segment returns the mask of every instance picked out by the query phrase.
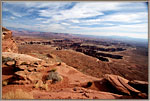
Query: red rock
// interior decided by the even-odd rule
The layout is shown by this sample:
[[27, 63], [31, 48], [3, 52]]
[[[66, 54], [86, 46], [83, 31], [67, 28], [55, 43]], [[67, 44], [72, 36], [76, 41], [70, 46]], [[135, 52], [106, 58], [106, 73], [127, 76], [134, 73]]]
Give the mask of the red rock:
[[[121, 77], [116, 75], [112, 75], [106, 74], [105, 77], [106, 81], [107, 80], [119, 91], [127, 94], [130, 95], [130, 91], [125, 87], [123, 86], [125, 85], [121, 85], [123, 84], [119, 81], [120, 80], [125, 83], [126, 83], [129, 81]], [[119, 79], [118, 81], [118, 77]]]
[[134, 80], [129, 82], [133, 84], [134, 84], [147, 85], [148, 85], [148, 82], [144, 81]]
[[24, 61], [18, 60], [16, 60], [16, 66], [20, 66]]
[[135, 95], [136, 94], [141, 97], [144, 97], [144, 99], [146, 95], [142, 93], [140, 93], [142, 92], [134, 88], [128, 84], [129, 82], [129, 81], [119, 76], [115, 75], [107, 75], [109, 74], [105, 75], [105, 79], [106, 79], [119, 91], [125, 93], [129, 95], [131, 95], [131, 91], [133, 94], [133, 91]]
[[27, 78], [32, 82], [30, 83], [34, 83], [40, 80], [42, 80], [42, 74], [39, 72], [31, 72], [28, 76], [27, 74]]
[[18, 53], [18, 47], [17, 47], [15, 42], [12, 38], [12, 32], [9, 30], [3, 27], [2, 28], [2, 52], [13, 52]]
[[27, 69], [31, 71], [35, 71], [36, 70], [35, 67], [28, 67]]
[[28, 68], [27, 67], [26, 65], [25, 65], [20, 65], [18, 68], [23, 70]]
[[139, 93], [138, 96], [142, 98], [147, 99], [148, 97], [146, 93]]
[[45, 70], [43, 68], [45, 67], [39, 66], [36, 68], [37, 73], [38, 72]]
[[148, 94], [148, 82], [136, 80], [132, 80], [134, 81], [130, 81], [128, 84], [136, 89], [137, 89], [142, 92]]
[[27, 80], [18, 80], [20, 81], [16, 81], [13, 83], [23, 84], [23, 85], [31, 83]]
[[23, 71], [18, 71], [14, 73], [22, 80], [26, 80], [27, 78], [26, 77], [26, 73]]
[[52, 80], [48, 80], [47, 79], [46, 84], [51, 84], [52, 82]]
[[9, 66], [11, 66], [15, 64], [15, 61], [8, 61], [6, 64]]
[[128, 90], [136, 93], [140, 93], [140, 91], [135, 89], [126, 83], [120, 78], [118, 78], [118, 79], [122, 85], [128, 89]]

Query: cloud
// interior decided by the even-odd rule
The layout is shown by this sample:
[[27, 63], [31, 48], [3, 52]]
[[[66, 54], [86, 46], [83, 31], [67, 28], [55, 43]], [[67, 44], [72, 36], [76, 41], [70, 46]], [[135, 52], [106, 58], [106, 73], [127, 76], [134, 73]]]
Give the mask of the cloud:
[[71, 22], [76, 23], [80, 23], [80, 21], [78, 20], [70, 20]]
[[41, 20], [45, 20], [45, 18], [38, 18], [34, 19], [40, 21]]
[[126, 23], [130, 22], [128, 23], [135, 23], [133, 22], [137, 23], [135, 22], [140, 22], [140, 20], [144, 20], [142, 19], [147, 20], [148, 16], [148, 13], [144, 12], [138, 12], [136, 13], [117, 13], [110, 15], [105, 16], [103, 19], [103, 21], [109, 21], [122, 22], [128, 22]]
[[9, 17], [13, 20], [17, 18], [13, 16]]
[[132, 3], [126, 2], [60, 2], [55, 2], [10, 2], [4, 2], [2, 6], [3, 6], [2, 10], [3, 20], [4, 25], [7, 26], [20, 27], [24, 28], [31, 29], [31, 28], [37, 31], [52, 32], [50, 31], [58, 32], [79, 33], [84, 34], [105, 35], [122, 35], [134, 37], [138, 37], [147, 38], [148, 30], [147, 25], [148, 27], [148, 13], [147, 8], [143, 2], [136, 2]]
[[84, 3], [86, 4], [82, 3], [77, 3], [72, 9], [60, 10], [56, 9], [54, 10], [48, 9], [44, 10], [40, 10], [39, 13], [40, 16], [49, 17], [51, 17], [55, 20], [62, 20], [69, 19], [82, 18], [91, 17], [100, 15], [104, 15], [103, 14], [98, 7], [99, 7], [99, 4], [95, 3], [94, 4], [92, 3]]
[[65, 23], [60, 23], [63, 25], [67, 25], [67, 26], [71, 24]]

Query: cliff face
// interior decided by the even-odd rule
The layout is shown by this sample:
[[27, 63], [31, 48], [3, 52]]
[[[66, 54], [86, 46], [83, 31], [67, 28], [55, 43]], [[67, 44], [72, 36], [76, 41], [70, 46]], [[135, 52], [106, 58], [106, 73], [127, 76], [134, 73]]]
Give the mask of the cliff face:
[[18, 53], [18, 47], [17, 47], [15, 42], [13, 38], [12, 37], [12, 31], [9, 30], [3, 27], [2, 28], [2, 52], [11, 52]]

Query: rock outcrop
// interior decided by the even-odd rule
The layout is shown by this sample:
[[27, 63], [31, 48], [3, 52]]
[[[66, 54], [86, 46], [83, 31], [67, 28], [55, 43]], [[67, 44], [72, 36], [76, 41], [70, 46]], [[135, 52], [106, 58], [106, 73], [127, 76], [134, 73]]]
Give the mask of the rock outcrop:
[[[58, 63], [53, 64], [49, 64], [45, 62], [45, 61], [28, 55], [15, 53], [8, 52], [4, 52], [2, 53], [3, 59], [3, 64], [8, 66], [12, 66], [14, 69], [13, 68], [14, 74], [13, 78], [15, 78], [14, 82], [12, 83], [25, 84], [35, 84], [40, 81], [43, 80], [43, 79], [46, 75], [48, 79], [48, 73], [50, 73], [52, 68], [50, 67], [58, 65], [56, 64]], [[55, 79], [51, 79], [56, 81], [57, 78], [59, 78], [59, 74], [58, 73], [54, 71], [53, 74], [54, 75], [49, 75], [49, 78], [53, 78]], [[63, 80], [62, 79], [61, 75], [60, 78], [61, 76], [61, 80], [57, 80], [59, 81]], [[41, 82], [46, 82], [46, 80], [45, 78], [44, 81]], [[56, 74], [58, 75], [55, 75]]]
[[[8, 84], [11, 83], [21, 85], [32, 85], [33, 91], [36, 96], [37, 92], [34, 92], [35, 89], [48, 91], [52, 92], [50, 94], [53, 95], [53, 94], [56, 96], [52, 96], [49, 98], [54, 99], [58, 98], [65, 99], [69, 98], [74, 99], [79, 99], [77, 98], [86, 99], [111, 99], [132, 98], [147, 98], [148, 93], [144, 91], [148, 88], [145, 88], [149, 86], [147, 82], [134, 80], [135, 81], [130, 81], [124, 78], [117, 75], [107, 74], [102, 78], [97, 78], [86, 75], [78, 71], [72, 67], [68, 66], [64, 63], [58, 65], [57, 61], [56, 63], [47, 63], [43, 60], [27, 55], [7, 52], [3, 52], [2, 54], [3, 58], [3, 65], [5, 65], [9, 68], [12, 66], [14, 69], [13, 80], [9, 80]], [[90, 87], [95, 81], [99, 81], [101, 82], [99, 86], [103, 87], [103, 89], [108, 89], [107, 91], [103, 91], [102, 89], [96, 90], [90, 90]], [[105, 83], [108, 83], [112, 85], [116, 90], [112, 91], [113, 90], [108, 90], [111, 88]], [[55, 91], [51, 91], [51, 89], [55, 89], [55, 90], [59, 89], [63, 89], [65, 90]], [[47, 92], [43, 93], [39, 91], [39, 93], [46, 95], [49, 95]], [[90, 86], [85, 87], [82, 85], [87, 84], [89, 85], [91, 82]], [[138, 87], [143, 87], [144, 90], [138, 89]], [[76, 94], [72, 96], [71, 97], [72, 94]], [[61, 94], [65, 94], [66, 95], [61, 95]], [[68, 96], [64, 96], [67, 95], [68, 93]], [[56, 89], [55, 87], [56, 84]], [[69, 88], [66, 87], [68, 86]]]
[[12, 31], [9, 30], [3, 27], [2, 28], [2, 52], [11, 52], [18, 53], [18, 47], [17, 47], [15, 42], [13, 38], [12, 37]]
[[[140, 91], [134, 88], [128, 84], [130, 82], [128, 80], [122, 77], [116, 75], [112, 75], [106, 74], [105, 77], [105, 79], [109, 81], [119, 92], [129, 95], [136, 96], [143, 98], [147, 98], [147, 94]], [[140, 82], [141, 86], [143, 84], [145, 85], [146, 84], [149, 84], [144, 82], [144, 84], [143, 81], [137, 81], [139, 82], [135, 82], [139, 84]]]

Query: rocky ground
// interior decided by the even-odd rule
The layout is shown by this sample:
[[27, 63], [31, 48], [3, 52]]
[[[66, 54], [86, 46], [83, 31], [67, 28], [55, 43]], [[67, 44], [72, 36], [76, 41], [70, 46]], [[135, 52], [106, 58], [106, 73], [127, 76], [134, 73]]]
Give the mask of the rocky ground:
[[[49, 54], [48, 57], [50, 58], [49, 61], [46, 60], [38, 57], [25, 54], [19, 54], [17, 50], [17, 45], [16, 47], [15, 42], [12, 38], [11, 31], [7, 30], [8, 29], [3, 28], [3, 40], [2, 46], [6, 46], [1, 48], [3, 48], [2, 57], [2, 85], [3, 83], [2, 92], [2, 98], [5, 99], [147, 99], [148, 97], [148, 82], [136, 80], [128, 80], [122, 77], [117, 75], [107, 74], [100, 78], [94, 77], [84, 74], [83, 73], [61, 61], [53, 61], [56, 60], [56, 56], [52, 54]], [[7, 42], [8, 39], [12, 41], [12, 43]], [[9, 46], [13, 46], [13, 48], [11, 47]]]

